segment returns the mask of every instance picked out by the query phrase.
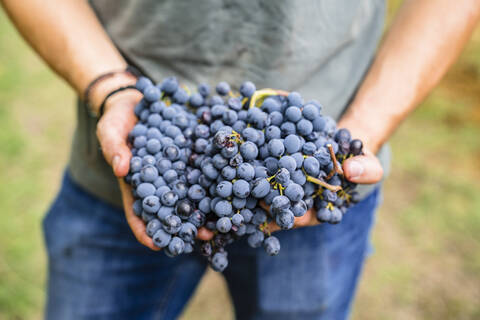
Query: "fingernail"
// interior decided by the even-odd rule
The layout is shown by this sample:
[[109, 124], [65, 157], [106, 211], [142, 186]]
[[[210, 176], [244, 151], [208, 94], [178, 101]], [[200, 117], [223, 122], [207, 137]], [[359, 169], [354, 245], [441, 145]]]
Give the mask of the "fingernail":
[[120, 156], [117, 155], [113, 157], [112, 164], [113, 170], [116, 171], [116, 167], [117, 167], [120, 161]]
[[364, 170], [363, 166], [357, 161], [351, 161], [351, 163], [349, 165], [349, 169], [350, 179], [353, 179], [358, 177], [361, 176]]

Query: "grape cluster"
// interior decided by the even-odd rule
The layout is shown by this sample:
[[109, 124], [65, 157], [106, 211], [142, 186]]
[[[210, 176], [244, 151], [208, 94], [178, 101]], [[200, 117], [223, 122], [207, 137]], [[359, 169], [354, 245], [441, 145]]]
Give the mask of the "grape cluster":
[[[225, 246], [244, 236], [252, 248], [263, 247], [268, 254], [275, 255], [280, 252], [280, 242], [269, 230], [269, 223], [274, 222], [282, 229], [292, 229], [295, 217], [300, 217], [313, 207], [320, 222], [339, 223], [348, 208], [359, 200], [354, 185], [343, 177], [342, 162], [349, 157], [362, 154], [362, 141], [351, 138], [349, 130], [337, 128], [333, 118], [321, 115], [321, 105], [315, 100], [305, 102], [299, 93], [268, 89], [258, 90], [252, 82], [247, 81], [240, 86], [239, 93], [234, 93], [227, 82], [219, 82], [212, 95], [209, 85], [201, 84], [194, 93], [180, 86], [177, 80], [171, 77], [156, 85], [142, 76], [135, 85], [144, 95], [134, 111], [139, 120], [129, 135], [133, 155], [126, 180], [131, 186], [135, 199], [133, 211], [147, 223], [146, 232], [169, 257], [192, 252], [195, 248], [208, 258], [214, 271], [222, 271], [229, 265]], [[199, 227], [204, 227], [214, 232], [214, 238], [208, 242], [195, 239]]]

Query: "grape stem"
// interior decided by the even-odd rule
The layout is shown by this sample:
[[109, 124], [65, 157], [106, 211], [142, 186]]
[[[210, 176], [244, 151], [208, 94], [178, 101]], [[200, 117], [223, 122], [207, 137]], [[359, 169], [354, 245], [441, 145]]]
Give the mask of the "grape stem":
[[333, 148], [331, 144], [328, 144], [327, 147], [329, 151], [331, 158], [332, 159], [335, 172], [339, 174], [340, 175], [344, 175], [342, 168], [339, 166], [334, 152]]
[[249, 104], [249, 108], [256, 106], [257, 101], [263, 99], [264, 99], [269, 96], [281, 95], [282, 96], [288, 96], [289, 93], [287, 91], [271, 89], [269, 88], [265, 88], [267, 89], [263, 89], [255, 91], [250, 100]]
[[268, 225], [266, 221], [264, 223], [259, 226], [260, 231], [264, 232], [262, 233], [269, 235], [267, 236], [271, 236], [271, 233], [268, 227]]
[[331, 185], [319, 179], [307, 175], [306, 177], [307, 181], [314, 183], [323, 187], [331, 191], [336, 192], [342, 190], [342, 188], [341, 186], [337, 186]]

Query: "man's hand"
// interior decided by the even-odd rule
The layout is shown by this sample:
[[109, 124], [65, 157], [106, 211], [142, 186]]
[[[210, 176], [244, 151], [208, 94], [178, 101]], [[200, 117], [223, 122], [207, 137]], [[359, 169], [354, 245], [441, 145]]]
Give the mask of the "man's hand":
[[137, 120], [133, 111], [135, 106], [141, 98], [140, 93], [133, 91], [124, 91], [113, 96], [107, 101], [104, 114], [98, 123], [97, 128], [97, 136], [99, 140], [105, 160], [112, 166], [113, 171], [119, 182], [126, 219], [135, 236], [139, 242], [153, 250], [161, 250], [154, 245], [153, 241], [146, 233], [146, 227], [142, 219], [136, 216], [133, 211], [132, 207], [134, 200], [129, 186], [123, 181], [123, 177], [128, 173], [131, 154], [130, 150], [127, 144], [128, 133], [132, 130]]
[[[347, 179], [358, 184], [373, 184], [378, 182], [382, 179], [383, 173], [383, 169], [377, 157], [370, 151], [364, 148], [364, 155], [356, 156], [348, 159], [343, 163], [342, 168]], [[312, 208], [305, 213], [302, 217], [296, 217], [295, 220], [294, 228], [297, 228], [309, 226], [314, 226], [320, 224], [316, 217], [316, 212], [314, 208]], [[282, 229], [273, 221], [268, 224], [268, 229], [271, 233]], [[269, 210], [269, 206], [262, 202], [260, 204], [265, 210]]]
[[[136, 216], [133, 211], [132, 206], [134, 200], [131, 191], [131, 187], [125, 183], [123, 179], [129, 171], [129, 166], [131, 155], [130, 149], [127, 144], [128, 133], [132, 130], [137, 121], [134, 111], [134, 107], [141, 100], [141, 94], [135, 91], [125, 91], [112, 96], [107, 102], [105, 106], [105, 111], [97, 126], [97, 136], [99, 140], [105, 160], [112, 166], [113, 171], [119, 182], [126, 219], [137, 240], [144, 245], [153, 250], [161, 250], [154, 245], [153, 241], [146, 233], [146, 226], [142, 219]], [[213, 233], [205, 228], [199, 228], [197, 237], [204, 240], [207, 240], [213, 237]]]

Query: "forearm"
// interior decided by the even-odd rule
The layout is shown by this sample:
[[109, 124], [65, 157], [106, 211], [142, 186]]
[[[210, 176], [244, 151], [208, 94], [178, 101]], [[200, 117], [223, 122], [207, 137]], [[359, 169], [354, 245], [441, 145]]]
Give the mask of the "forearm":
[[469, 38], [479, 18], [480, 12], [480, 0], [463, 0], [459, 1], [443, 0], [406, 0], [379, 50], [376, 58], [354, 100], [339, 125], [350, 129], [354, 136], [361, 138], [372, 151], [376, 152], [391, 135], [399, 124], [429, 93], [438, 82], [458, 56]]
[[[123, 70], [127, 64], [106, 33], [86, 1], [72, 0], [51, 0], [47, 1], [35, 0], [0, 0], [11, 19], [23, 36], [35, 50], [48, 64], [54, 70], [72, 86], [81, 95], [90, 82], [99, 75], [114, 70]], [[92, 100], [101, 100], [101, 94], [97, 93]]]

